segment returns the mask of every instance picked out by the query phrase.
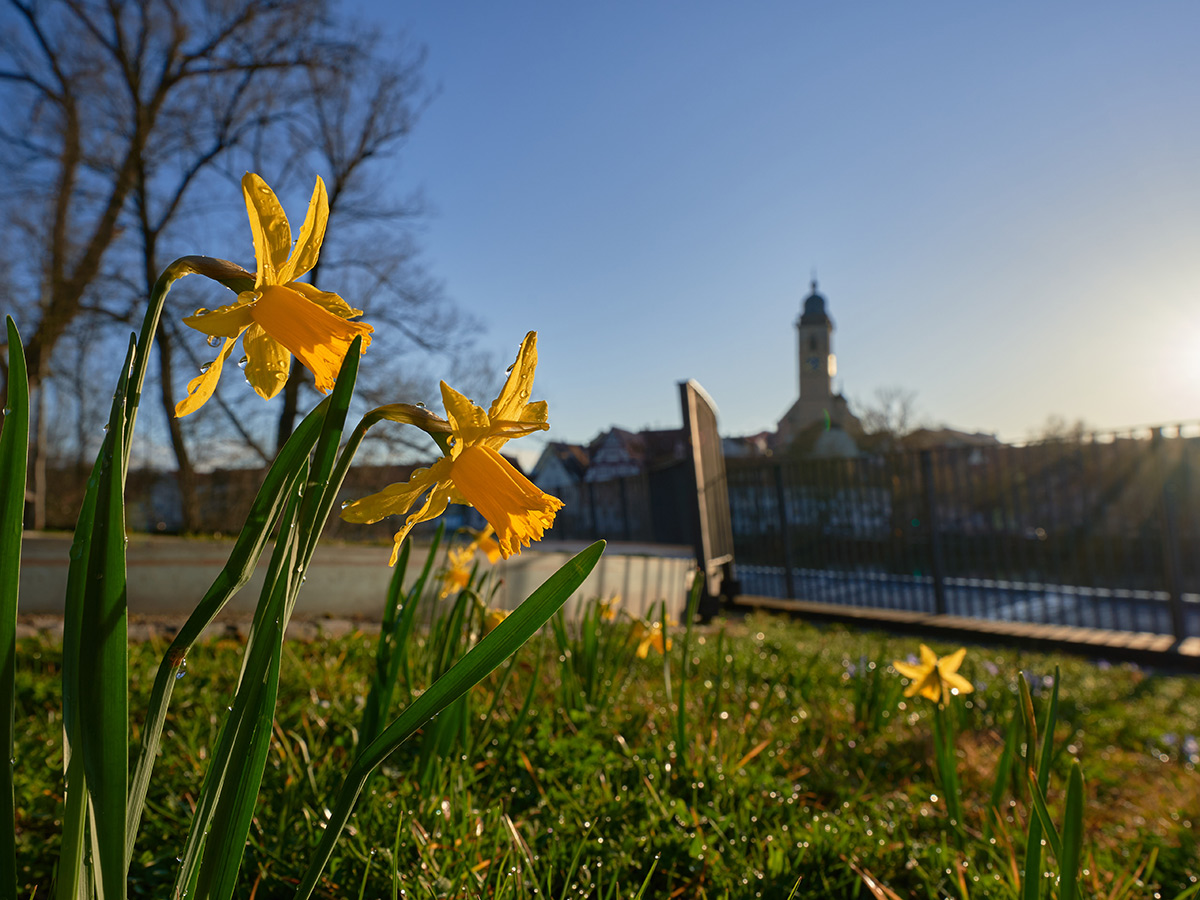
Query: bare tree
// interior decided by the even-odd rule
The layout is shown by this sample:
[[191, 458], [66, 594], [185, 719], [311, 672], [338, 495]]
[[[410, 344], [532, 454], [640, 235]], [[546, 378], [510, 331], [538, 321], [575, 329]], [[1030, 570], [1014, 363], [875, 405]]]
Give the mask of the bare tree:
[[1032, 439], [1036, 441], [1070, 441], [1079, 442], [1091, 429], [1083, 418], [1077, 418], [1073, 423], [1060, 414], [1050, 414]]
[[[244, 1], [218, 4], [195, 0], [172, 3], [138, 0], [102, 3], [83, 0], [8, 0], [7, 24], [0, 50], [0, 83], [7, 113], [1, 134], [10, 176], [8, 202], [24, 212], [10, 223], [24, 241], [27, 262], [13, 283], [18, 286], [17, 310], [24, 323], [31, 389], [36, 391], [50, 372], [55, 345], [90, 300], [114, 309], [108, 298], [95, 292], [106, 260], [126, 237], [130, 204], [135, 192], [147, 197], [149, 184], [168, 170], [180, 174], [178, 196], [155, 217], [143, 220], [153, 243], [143, 255], [147, 267], [158, 264], [153, 241], [175, 214], [190, 182], [236, 141], [230, 128], [222, 140], [193, 142], [200, 103], [206, 98], [233, 98], [255, 108], [270, 101], [282, 79], [311, 60], [323, 7], [309, 0]], [[44, 453], [35, 447], [35, 470]], [[126, 319], [133, 316], [126, 296]]]
[[871, 402], [859, 402], [855, 404], [864, 432], [869, 435], [885, 435], [896, 441], [905, 436], [920, 426], [917, 416], [916, 393], [909, 389], [897, 386], [876, 389]]
[[[395, 225], [416, 212], [416, 203], [389, 204], [379, 184], [430, 95], [421, 82], [422, 51], [405, 48], [381, 57], [369, 42], [327, 21], [324, 3], [311, 0], [113, 0], [10, 0], [0, 38], [0, 95], [8, 112], [0, 126], [0, 142], [8, 174], [5, 202], [18, 213], [6, 220], [3, 264], [12, 269], [13, 302], [26, 342], [31, 384], [36, 392], [54, 372], [54, 350], [74, 320], [86, 313], [131, 329], [162, 266], [181, 253], [244, 245], [243, 235], [224, 225], [228, 239], [196, 246], [212, 219], [205, 188], [233, 186], [244, 167], [266, 168], [310, 182], [314, 168], [326, 176], [337, 229], [360, 237], [369, 229], [374, 252], [367, 258], [347, 239], [341, 255], [325, 253], [325, 269], [346, 268], [379, 311], [373, 317], [433, 351], [462, 342], [473, 330], [442, 301], [439, 285], [419, 268], [412, 233]], [[179, 472], [186, 528], [195, 523], [193, 453], [173, 413], [180, 386], [203, 362], [195, 358], [194, 334], [176, 335], [176, 313], [186, 312], [187, 291], [176, 291], [157, 333], [160, 403]], [[191, 418], [209, 435], [221, 430], [262, 459], [268, 456], [252, 425], [263, 415], [245, 416], [217, 392], [208, 415]], [[292, 378], [277, 429], [281, 442], [295, 418], [300, 378]], [[34, 450], [35, 476], [46, 455], [40, 444]], [[35, 496], [44, 498], [44, 479], [34, 478]], [[388, 317], [384, 305], [403, 311]]]
[[[306, 71], [309, 88], [300, 114], [289, 120], [290, 144], [298, 150], [291, 167], [304, 172], [320, 171], [327, 184], [331, 223], [321, 257], [310, 273], [312, 283], [344, 295], [355, 307], [361, 307], [377, 331], [376, 340], [389, 347], [388, 355], [361, 374], [360, 394], [371, 395], [373, 387], [387, 386], [391, 403], [402, 384], [419, 393], [431, 388], [413, 364], [420, 356], [436, 355], [452, 360], [460, 357], [480, 332], [477, 323], [446, 300], [442, 287], [422, 266], [411, 225], [425, 210], [419, 193], [396, 199], [388, 188], [394, 179], [399, 154], [433, 94], [422, 81], [423, 49], [381, 56], [377, 41], [363, 35], [353, 42], [362, 54], [357, 65], [312, 65]], [[301, 389], [311, 382], [294, 361], [277, 421], [276, 448], [281, 447], [294, 427]]]

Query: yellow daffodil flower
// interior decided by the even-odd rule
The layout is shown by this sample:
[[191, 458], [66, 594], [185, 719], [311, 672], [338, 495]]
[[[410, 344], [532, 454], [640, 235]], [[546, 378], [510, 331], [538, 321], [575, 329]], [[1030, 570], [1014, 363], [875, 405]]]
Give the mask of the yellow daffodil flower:
[[443, 589], [440, 596], [444, 599], [452, 593], [464, 589], [470, 580], [472, 566], [475, 550], [474, 545], [467, 545], [457, 548], [450, 548], [447, 552], [447, 565], [442, 574]]
[[905, 697], [912, 697], [919, 693], [934, 702], [939, 702], [943, 696], [949, 697], [953, 691], [962, 694], [973, 692], [972, 684], [956, 673], [965, 658], [966, 648], [961, 648], [948, 656], [940, 658], [927, 646], [921, 643], [920, 647], [921, 665], [913, 665], [903, 661], [894, 661], [893, 666], [903, 676], [912, 681], [905, 691]]
[[483, 628], [485, 635], [491, 632], [511, 614], [510, 610], [490, 608], [484, 613]]
[[495, 538], [493, 529], [491, 525], [487, 525], [480, 531], [465, 529], [474, 537], [470, 546], [472, 554], [477, 550], [482, 552], [487, 556], [489, 563], [496, 564], [502, 557], [500, 547]]
[[202, 308], [182, 322], [209, 336], [213, 345], [225, 338], [216, 359], [188, 384], [188, 395], [175, 406], [177, 418], [198, 410], [212, 396], [224, 364], [240, 336], [245, 356], [245, 377], [262, 398], [271, 399], [287, 382], [292, 355], [314, 374], [316, 389], [327, 393], [332, 387], [354, 337], [362, 335], [364, 348], [370, 343], [371, 325], [346, 321], [363, 313], [350, 307], [341, 297], [296, 280], [315, 266], [330, 213], [324, 182], [318, 177], [303, 225], [293, 248], [288, 220], [274, 192], [257, 174], [247, 173], [241, 181], [252, 230], [257, 266], [253, 288], [239, 293], [235, 303], [210, 311]]
[[637, 619], [631, 632], [630, 640], [639, 642], [635, 655], [642, 659], [647, 658], [650, 648], [654, 649], [661, 655], [672, 649], [672, 640], [668, 637], [664, 638], [662, 623], [658, 621], [647, 623]]
[[441, 516], [449, 503], [468, 504], [478, 510], [493, 528], [501, 557], [507, 558], [542, 537], [563, 501], [541, 491], [497, 452], [508, 440], [548, 428], [546, 402], [529, 402], [537, 359], [535, 332], [528, 332], [501, 392], [486, 412], [442, 381], [441, 393], [448, 418], [444, 420], [425, 410], [399, 404], [379, 410], [380, 416], [416, 425], [430, 434], [443, 450], [444, 456], [428, 468], [415, 471], [407, 483], [391, 485], [377, 493], [345, 505], [341, 515], [349, 522], [374, 523], [389, 515], [405, 515], [424, 494], [424, 500], [395, 535], [391, 563], [395, 564], [400, 544], [415, 524]]
[[616, 620], [618, 613], [617, 607], [621, 604], [621, 599], [620, 595], [615, 595], [608, 599], [603, 599], [599, 601], [600, 613], [600, 619], [608, 622], [612, 622]]

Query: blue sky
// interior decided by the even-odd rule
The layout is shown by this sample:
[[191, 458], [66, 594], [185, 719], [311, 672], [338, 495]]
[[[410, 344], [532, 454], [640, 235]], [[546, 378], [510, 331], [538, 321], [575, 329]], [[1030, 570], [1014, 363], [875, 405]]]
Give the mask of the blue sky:
[[438, 2], [370, 4], [348, 0], [347, 8], [428, 45], [427, 77], [441, 88], [410, 142], [396, 179], [406, 189], [421, 185], [434, 211], [423, 232], [428, 263], [457, 302], [483, 319], [486, 346], [507, 365], [526, 329], [539, 330], [541, 358], [535, 395], [550, 401], [552, 438], [584, 442], [608, 427], [677, 427], [677, 381], [695, 377], [716, 400], [728, 435], [769, 430], [798, 396], [795, 320], [814, 268], [834, 319], [839, 387], [853, 404], [891, 385], [915, 391], [920, 414], [932, 422], [1024, 439], [1054, 413], [1104, 428], [1200, 419], [1200, 6], [1193, 3], [1024, 3]]

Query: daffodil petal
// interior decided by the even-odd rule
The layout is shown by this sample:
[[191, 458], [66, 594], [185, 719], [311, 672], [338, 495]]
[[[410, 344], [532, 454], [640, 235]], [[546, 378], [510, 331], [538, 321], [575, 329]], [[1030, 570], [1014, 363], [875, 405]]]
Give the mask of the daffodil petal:
[[247, 359], [245, 370], [245, 377], [257, 394], [265, 400], [270, 400], [285, 386], [290, 373], [291, 354], [285, 347], [267, 333], [260, 324], [255, 323], [247, 330], [243, 339], [243, 345]]
[[471, 506], [480, 512], [493, 528], [502, 555], [506, 558], [534, 540], [540, 540], [545, 530], [551, 527], [556, 513], [563, 505], [562, 501], [541, 491], [494, 450], [483, 445], [466, 447], [453, 462], [452, 477], [454, 484]]
[[350, 318], [363, 315], [362, 310], [353, 309], [339, 294], [319, 290], [310, 283], [291, 281], [285, 285], [291, 289], [296, 291], [312, 302], [323, 308], [329, 312], [342, 318]]
[[[492, 420], [489, 425], [487, 435], [482, 442], [493, 449], [498, 450], [509, 440], [529, 435], [538, 431], [549, 430], [549, 425], [546, 421], [536, 422], [531, 422]], [[532, 405], [545, 406], [544, 402]]]
[[482, 537], [478, 542], [478, 549], [484, 553], [491, 564], [495, 564], [503, 557], [498, 543], [492, 536]]
[[191, 316], [183, 317], [182, 322], [187, 326], [207, 335], [234, 339], [253, 322], [252, 304], [257, 295], [251, 292], [240, 296], [237, 303], [221, 307], [211, 311], [199, 311]]
[[226, 339], [219, 355], [200, 375], [190, 381], [187, 388], [188, 394], [185, 398], [177, 403], [175, 410], [176, 417], [180, 418], [189, 414], [200, 408], [211, 396], [217, 385], [225, 360], [229, 355], [236, 341], [236, 337]]
[[937, 655], [926, 645], [920, 644], [920, 654], [922, 666], [926, 668], [937, 665], [938, 661]]
[[513, 366], [502, 389], [488, 411], [489, 418], [494, 419], [512, 420], [521, 418], [522, 411], [530, 399], [537, 361], [536, 332], [531, 331], [525, 336]]
[[457, 439], [454, 451], [456, 455], [464, 447], [481, 441], [489, 432], [489, 417], [481, 408], [443, 381], [441, 387], [443, 402], [451, 428]]
[[903, 661], [895, 660], [892, 664], [899, 674], [910, 679], [919, 679], [924, 676], [925, 670], [919, 667], [911, 665]]
[[363, 335], [363, 349], [370, 343], [371, 326], [365, 323], [352, 323], [327, 311], [287, 286], [265, 286], [253, 308], [253, 318], [273, 338], [285, 347], [307, 368], [313, 373], [317, 390], [324, 392], [331, 390], [351, 343], [357, 335]]
[[394, 543], [389, 565], [394, 565], [398, 557], [400, 545], [411, 530], [416, 524], [434, 519], [443, 514], [449, 504], [449, 497], [447, 492], [436, 486], [430, 492], [421, 508], [410, 515], [403, 526], [394, 536]]
[[404, 515], [421, 494], [433, 488], [448, 476], [451, 464], [450, 460], [442, 459], [429, 468], [418, 469], [412, 473], [408, 482], [393, 484], [376, 493], [347, 504], [341, 512], [341, 518], [350, 522], [366, 524], [377, 522], [390, 515]]
[[308, 207], [305, 220], [298, 235], [295, 246], [285, 264], [278, 268], [279, 283], [288, 283], [310, 271], [316, 264], [328, 221], [329, 213], [328, 200], [324, 181], [318, 176]]
[[255, 284], [256, 288], [282, 283], [278, 276], [279, 271], [285, 266], [291, 253], [291, 232], [285, 213], [274, 192], [261, 177], [254, 173], [246, 173], [241, 182], [251, 227], [257, 265]]
[[944, 678], [958, 671], [965, 657], [966, 651], [965, 647], [945, 657], [941, 658], [938, 662], [938, 667]]
[[949, 688], [955, 689], [961, 694], [971, 693], [974, 689], [973, 685], [966, 679], [956, 673], [950, 673], [942, 672], [942, 679]]

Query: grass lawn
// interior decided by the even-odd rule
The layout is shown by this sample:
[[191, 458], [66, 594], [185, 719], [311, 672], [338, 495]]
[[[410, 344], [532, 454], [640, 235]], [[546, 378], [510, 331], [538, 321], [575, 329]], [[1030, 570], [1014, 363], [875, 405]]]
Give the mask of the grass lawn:
[[[1024, 670], [1040, 715], [1057, 665], [1062, 668], [1048, 801], [1051, 820], [1059, 821], [1071, 758], [1081, 760], [1085, 787], [1084, 896], [1174, 898], [1196, 885], [1200, 872], [1200, 747], [1200, 679], [974, 645], [960, 671], [977, 689], [948, 704], [956, 725], [963, 826], [951, 825], [933, 766], [933, 702], [902, 697], [905, 683], [889, 664], [917, 652], [917, 641], [761, 616], [695, 629], [685, 656], [684, 630], [672, 628], [673, 649], [637, 658], [639, 626], [626, 618], [609, 622], [595, 618], [600, 627], [587, 640], [574, 628], [548, 629], [393, 756], [371, 782], [317, 892], [322, 897], [529, 898], [729, 897], [1016, 897], [1030, 805], [1019, 762], [999, 789], [999, 817], [988, 814], [1002, 748], [1017, 708], [1017, 675]], [[374, 662], [376, 638], [360, 635], [286, 646], [275, 732], [237, 897], [289, 897], [320, 835], [329, 802], [353, 752]], [[132, 868], [130, 897], [166, 897], [205, 766], [239, 671], [241, 644], [217, 639], [195, 647], [176, 692]], [[16, 753], [19, 875], [27, 896], [49, 897], [62, 808], [61, 647], [47, 639], [26, 639], [18, 646]], [[411, 640], [392, 715], [446, 662], [436, 626]], [[164, 645], [131, 646], [132, 704], [136, 723]]]

